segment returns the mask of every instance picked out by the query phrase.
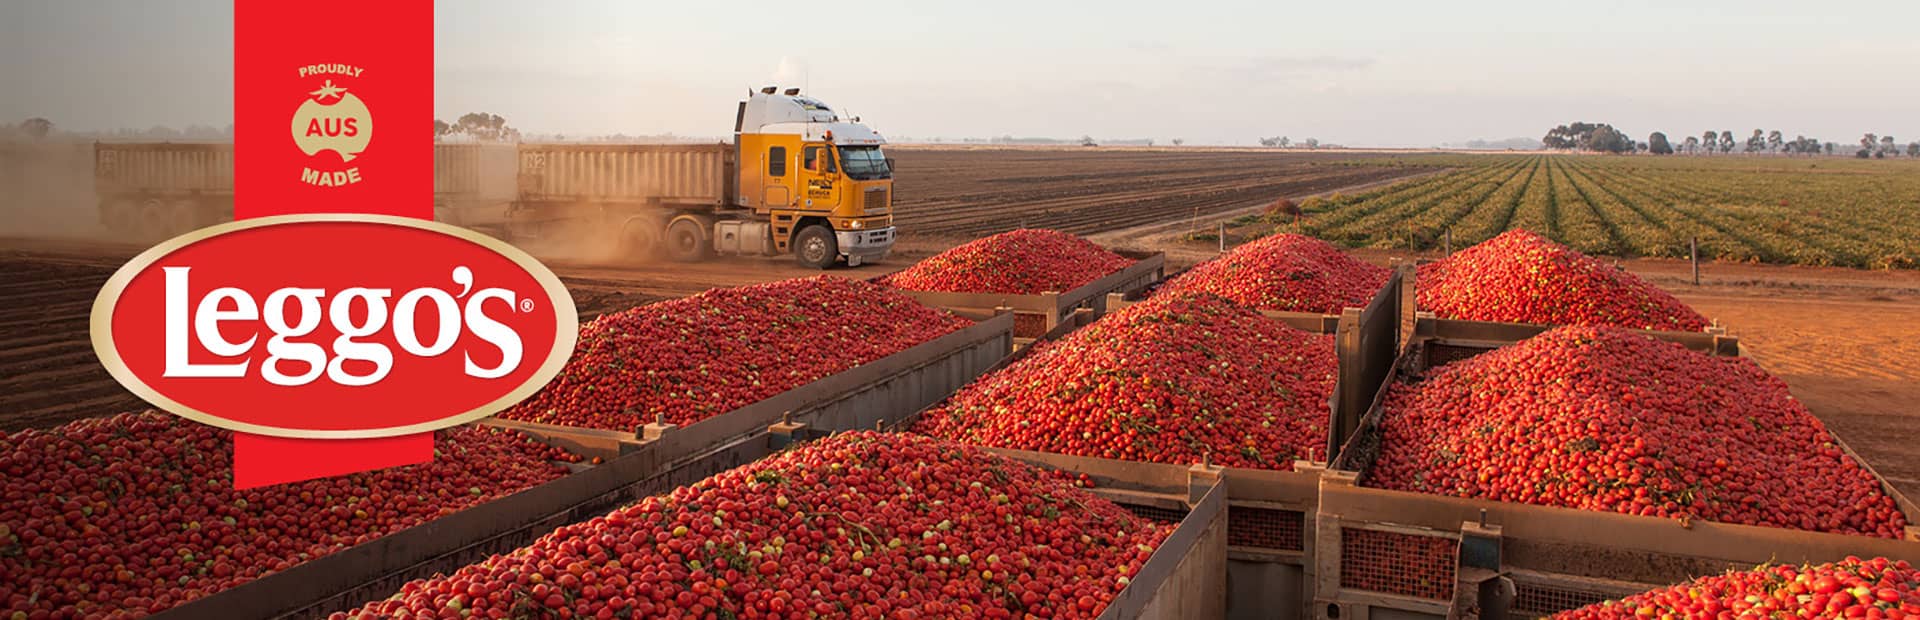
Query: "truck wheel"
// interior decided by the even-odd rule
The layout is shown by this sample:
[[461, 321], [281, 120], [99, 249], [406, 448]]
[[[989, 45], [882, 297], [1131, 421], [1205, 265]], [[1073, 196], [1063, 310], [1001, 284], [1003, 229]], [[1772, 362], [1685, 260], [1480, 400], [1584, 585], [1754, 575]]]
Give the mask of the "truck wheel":
[[139, 213], [140, 207], [134, 201], [122, 198], [103, 203], [101, 207], [101, 214], [102, 224], [113, 237], [123, 239], [134, 237], [138, 228]]
[[166, 236], [169, 238], [183, 234], [199, 228], [199, 206], [197, 202], [186, 200], [180, 200], [173, 203], [169, 212]]
[[830, 229], [822, 225], [816, 224], [805, 227], [796, 235], [793, 250], [795, 258], [800, 264], [819, 269], [827, 269], [833, 266], [839, 254], [836, 237]]
[[699, 221], [692, 218], [681, 218], [673, 221], [667, 228], [664, 241], [666, 252], [671, 259], [678, 262], [697, 262], [707, 257], [709, 249]]
[[141, 206], [136, 236], [143, 242], [155, 242], [169, 238], [168, 230], [171, 224], [170, 209], [168, 205], [157, 199], [150, 199]]
[[626, 261], [643, 262], [653, 259], [659, 252], [659, 240], [660, 234], [658, 221], [635, 218], [627, 221], [622, 227], [620, 241], [619, 258]]

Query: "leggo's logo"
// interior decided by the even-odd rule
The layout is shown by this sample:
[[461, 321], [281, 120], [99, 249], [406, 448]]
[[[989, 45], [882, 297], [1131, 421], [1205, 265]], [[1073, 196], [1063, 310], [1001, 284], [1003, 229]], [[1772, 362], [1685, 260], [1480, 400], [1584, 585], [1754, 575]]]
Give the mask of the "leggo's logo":
[[[294, 142], [313, 162], [301, 170], [301, 182], [320, 187], [337, 187], [357, 183], [362, 180], [360, 169], [349, 164], [367, 149], [374, 133], [371, 113], [365, 103], [346, 86], [336, 84], [335, 78], [348, 82], [364, 73], [364, 68], [340, 64], [320, 64], [298, 67], [300, 78], [315, 78], [323, 81], [294, 112], [291, 129]], [[337, 163], [318, 157], [320, 153], [331, 151], [338, 159]]]
[[245, 220], [197, 231], [157, 246], [124, 265], [100, 292], [92, 313], [93, 345], [104, 364], [123, 385], [160, 408], [206, 423], [252, 434], [316, 438], [364, 438], [423, 432], [485, 417], [531, 395], [559, 372], [577, 341], [577, 314], [558, 278], [531, 257], [499, 241], [458, 228], [417, 219], [369, 215], [292, 215]]

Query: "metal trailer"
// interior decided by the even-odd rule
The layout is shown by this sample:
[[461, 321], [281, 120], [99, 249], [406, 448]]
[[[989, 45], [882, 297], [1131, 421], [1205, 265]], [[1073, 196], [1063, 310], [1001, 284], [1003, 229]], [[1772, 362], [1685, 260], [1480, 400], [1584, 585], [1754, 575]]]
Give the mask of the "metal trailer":
[[[1308, 616], [1316, 595], [1316, 528], [1323, 462], [1296, 461], [1292, 471], [1216, 467], [1203, 463], [1191, 467], [990, 448], [1023, 460], [1095, 477], [1098, 491], [1142, 516], [1167, 521], [1178, 520], [1196, 497], [1168, 493], [1192, 477], [1225, 482], [1225, 608], [1222, 614], [1192, 613], [1184, 617], [1265, 618], [1298, 618]], [[1388, 371], [1388, 364], [1366, 365], [1364, 360], [1384, 349], [1390, 354], [1398, 338], [1406, 293], [1397, 272], [1364, 308], [1348, 309], [1340, 315], [1285, 313], [1271, 317], [1307, 331], [1336, 334], [1336, 351], [1341, 371], [1330, 403], [1333, 423], [1350, 416], [1340, 416], [1341, 407], [1364, 407]], [[1080, 309], [1039, 339], [1043, 341], [1055, 340], [1097, 319], [1092, 309]], [[983, 374], [988, 374], [1025, 358], [1034, 349], [1027, 346]], [[903, 430], [911, 427], [920, 412], [885, 426]], [[1109, 310], [1135, 302], [1109, 296]]]
[[598, 516], [614, 508], [755, 460], [778, 448], [767, 443], [767, 429], [792, 411], [798, 420], [856, 412], [910, 412], [940, 400], [1006, 356], [1011, 349], [1012, 316], [1000, 315], [909, 349], [682, 428], [664, 428], [647, 437], [489, 419], [481, 423], [520, 430], [585, 457], [600, 458], [600, 465], [582, 465], [571, 475], [325, 556], [173, 608], [154, 617], [186, 619], [217, 617], [272, 618], [315, 618], [391, 595], [408, 581], [428, 577], [523, 546], [557, 527]]
[[[1038, 338], [1060, 324], [1063, 319], [1079, 308], [1093, 308], [1097, 314], [1109, 310], [1109, 299], [1116, 295], [1134, 294], [1158, 283], [1165, 276], [1165, 256], [1163, 252], [1142, 252], [1118, 250], [1118, 254], [1136, 261], [1125, 268], [1068, 291], [1021, 294], [897, 290], [928, 305], [966, 314], [990, 313], [1002, 308], [1010, 309], [1016, 316], [1016, 337], [1024, 344]], [[870, 279], [882, 283], [887, 276]]]
[[[1265, 310], [1258, 311], [1263, 315], [1310, 333], [1335, 334], [1340, 373], [1330, 405], [1332, 416], [1328, 443], [1323, 454], [1335, 457], [1351, 435], [1361, 415], [1369, 406], [1378, 387], [1387, 377], [1396, 352], [1411, 338], [1416, 324], [1413, 309], [1412, 266], [1397, 263], [1387, 281], [1364, 308], [1344, 308], [1340, 314], [1326, 314]], [[1140, 302], [1144, 295], [1136, 293], [1129, 295], [1110, 295], [1106, 305], [1111, 312]]]
[[[1321, 479], [1318, 501], [1313, 618], [1349, 620], [1421, 617], [1537, 617], [1682, 582], [1694, 577], [1767, 563], [1829, 562], [1850, 555], [1920, 558], [1920, 527], [1909, 526], [1905, 541], [1765, 527], [1667, 519], [1361, 487], [1380, 447], [1380, 422], [1386, 389], [1427, 368], [1467, 357], [1535, 335], [1548, 327], [1421, 318], [1409, 346], [1396, 357], [1389, 376], [1376, 385], [1370, 407]], [[1739, 356], [1738, 339], [1715, 333], [1643, 331], [1647, 335], [1711, 355]], [[1875, 473], [1911, 523], [1920, 515], [1920, 509]], [[1873, 470], [1835, 437], [1848, 455]]]
[[[517, 199], [507, 214], [511, 233], [516, 238], [539, 239], [553, 235], [589, 234], [588, 238], [617, 239], [622, 255], [643, 256], [662, 246], [662, 233], [679, 220], [688, 220], [703, 247], [719, 232], [711, 227], [712, 216], [725, 215], [748, 221], [765, 220], [750, 209], [734, 207], [737, 148], [728, 144], [521, 144], [517, 145]], [[765, 248], [722, 248], [740, 252]]]
[[[125, 143], [99, 142], [91, 144], [92, 186], [98, 202], [100, 220], [112, 233], [141, 238], [164, 238], [233, 219], [233, 145], [229, 143]], [[508, 209], [515, 197], [516, 146], [490, 143], [438, 143], [434, 153], [435, 220], [503, 235]]]
[[[1334, 333], [1342, 315], [1268, 310], [1258, 310], [1263, 316], [1285, 322], [1290, 326], [1303, 331], [1324, 334]], [[1130, 294], [1113, 293], [1108, 295], [1106, 309], [1110, 312], [1119, 310], [1144, 301], [1146, 297], [1138, 293]]]
[[501, 238], [507, 235], [508, 213], [517, 196], [516, 169], [518, 164], [516, 148], [510, 143], [436, 143], [434, 147], [434, 220], [476, 230]]
[[[1227, 520], [1228, 483], [1221, 468], [1200, 464], [1191, 467], [1101, 459], [983, 447], [982, 451], [1050, 469], [1089, 475], [1096, 485], [1087, 490], [1142, 517], [1176, 527], [1102, 613], [1100, 620], [1225, 618], [1228, 610], [1226, 560], [1231, 533]], [[776, 448], [850, 429], [783, 422], [770, 428]], [[904, 431], [918, 415], [917, 411], [892, 425], [877, 420], [875, 429]], [[1074, 320], [1091, 320], [1091, 311], [1083, 309], [1073, 314]], [[1059, 334], [1072, 330], [1062, 326]]]
[[233, 219], [233, 144], [197, 143], [117, 143], [99, 142], [94, 144], [94, 186], [101, 222], [110, 232], [132, 238], [162, 239]]
[[749, 405], [682, 427], [656, 422], [628, 431], [574, 427], [492, 418], [480, 423], [522, 431], [576, 454], [609, 459], [633, 453], [666, 450], [677, 455], [713, 442], [714, 438], [757, 432], [777, 422], [808, 422], [818, 418], [861, 421], [834, 426], [838, 431], [872, 426], [872, 421], [889, 415], [902, 416], [939, 402], [1001, 362], [1012, 352], [1012, 316], [1004, 312], [895, 354], [863, 364]]
[[[1377, 292], [1369, 301], [1369, 308], [1381, 303], [1395, 304], [1389, 311], [1397, 317], [1400, 324], [1396, 341], [1403, 341], [1411, 330], [1414, 308], [1414, 270], [1410, 266], [1395, 258], [1387, 283], [1383, 285], [1383, 292]], [[1326, 314], [1294, 311], [1258, 310], [1265, 316], [1282, 321], [1297, 329], [1314, 333], [1334, 333], [1349, 308], [1337, 313]], [[1160, 285], [1179, 277], [1192, 269], [1188, 268], [1174, 273], [1150, 286], [1122, 295], [1110, 295], [1107, 304], [1108, 310], [1117, 310], [1142, 301], [1156, 292]], [[1387, 303], [1381, 300], [1383, 294], [1390, 295], [1393, 299]]]
[[[779, 423], [756, 432], [723, 440], [683, 459], [648, 467], [632, 453], [568, 478], [331, 555], [159, 614], [155, 618], [256, 617], [317, 617], [382, 599], [409, 581], [452, 572], [496, 554], [523, 547], [560, 525], [586, 520], [645, 497], [662, 494], [768, 456], [795, 444], [826, 435], [800, 423]], [[1100, 617], [1114, 620], [1222, 617], [1224, 578], [1219, 562], [1224, 550], [1224, 486], [1217, 479], [1181, 490], [1192, 497], [1174, 529]], [[576, 499], [578, 489], [557, 489], [561, 483], [618, 487], [594, 499], [605, 504], [590, 511], [547, 512], [555, 505]], [[320, 569], [327, 564], [337, 569], [396, 564], [402, 568], [360, 582], [361, 569], [348, 576], [331, 575]], [[465, 545], [447, 552], [428, 552], [409, 544], [431, 537]], [[548, 515], [541, 522], [516, 527], [493, 519], [530, 514]], [[288, 597], [315, 600], [294, 610]], [[987, 450], [1016, 458], [1021, 455]], [[413, 541], [398, 538], [411, 533]]]

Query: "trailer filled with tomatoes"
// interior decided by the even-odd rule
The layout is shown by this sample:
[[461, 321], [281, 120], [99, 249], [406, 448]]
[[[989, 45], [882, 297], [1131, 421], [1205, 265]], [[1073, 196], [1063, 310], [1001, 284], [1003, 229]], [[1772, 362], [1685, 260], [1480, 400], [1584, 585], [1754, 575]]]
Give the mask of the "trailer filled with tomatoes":
[[1713, 574], [1768, 563], [1834, 562], [1847, 557], [1920, 557], [1920, 511], [1793, 400], [1783, 384], [1740, 355], [1738, 340], [1720, 333], [1519, 324], [1437, 319], [1423, 313], [1411, 338], [1319, 484], [1314, 618], [1498, 616], [1539, 617]]
[[[864, 617], [1006, 617], [1029, 613], [1065, 618], [1157, 618], [1216, 617], [1222, 613], [1222, 487], [1217, 483], [1196, 489], [1192, 509], [1173, 522], [1155, 522], [1122, 509], [1085, 486], [1099, 484], [1003, 453], [909, 434], [864, 431], [827, 434], [797, 422], [778, 424], [678, 466], [674, 475], [649, 479], [645, 496], [598, 517], [563, 526], [517, 548], [462, 562], [436, 561], [429, 577], [406, 582], [390, 598], [367, 597], [335, 608], [331, 618], [351, 619], [446, 613], [515, 617]], [[712, 471], [719, 472], [675, 486], [664, 481]]]
[[[297, 563], [238, 586], [201, 596], [164, 612], [164, 617], [240, 617], [311, 618], [393, 593], [401, 584], [528, 544], [555, 528], [589, 519], [613, 508], [763, 457], [765, 452], [741, 447], [759, 442], [769, 426], [784, 421], [794, 424], [819, 416], [884, 415], [902, 416], [941, 399], [1009, 354], [1012, 348], [1012, 317], [1003, 313], [978, 321], [960, 319], [864, 283], [828, 278], [811, 278], [718, 293], [647, 310], [665, 320], [696, 317], [744, 298], [756, 303], [791, 294], [802, 306], [810, 294], [862, 300], [929, 321], [918, 329], [905, 329], [891, 347], [851, 350], [840, 364], [815, 365], [806, 373], [789, 366], [778, 384], [772, 376], [762, 378], [771, 396], [750, 392], [734, 395], [744, 402], [723, 411], [705, 412], [703, 404], [721, 399], [688, 391], [653, 396], [655, 405], [673, 406], [675, 424], [647, 424], [625, 431], [490, 418], [474, 428], [498, 435], [528, 438], [530, 443], [566, 457], [568, 474], [500, 496]], [[633, 315], [615, 314], [599, 320], [601, 328], [583, 328], [582, 348], [575, 360], [604, 365], [610, 358], [587, 355], [589, 334], [638, 333]], [[579, 401], [570, 406], [579, 411], [609, 411], [605, 402]], [[558, 381], [547, 390], [570, 389]]]
[[[1302, 617], [1313, 599], [1314, 533], [1320, 478], [1332, 446], [1327, 429], [1350, 388], [1364, 389], [1383, 380], [1387, 364], [1366, 365], [1366, 346], [1391, 351], [1398, 337], [1405, 294], [1396, 273], [1360, 307], [1329, 315], [1254, 310], [1207, 291], [1162, 294], [1141, 302], [1114, 296], [1104, 317], [1084, 311], [944, 402], [897, 424], [897, 428], [979, 445], [1097, 478], [1110, 496], [1140, 514], [1168, 521], [1182, 516], [1190, 499], [1168, 490], [1184, 479], [1225, 481], [1226, 556], [1220, 560], [1228, 577], [1226, 617]], [[1116, 406], [1128, 420], [1117, 429], [1104, 422]], [[1191, 445], [1177, 437], [1215, 437]]]
[[900, 271], [872, 279], [931, 306], [943, 308], [963, 315], [982, 316], [1006, 309], [1016, 316], [1016, 336], [1023, 344], [1041, 336], [1079, 308], [1089, 308], [1098, 313], [1105, 312], [1108, 295], [1138, 293], [1161, 281], [1165, 274], [1164, 253], [1106, 249], [1078, 237], [1057, 231], [1021, 229], [979, 239], [923, 260]]

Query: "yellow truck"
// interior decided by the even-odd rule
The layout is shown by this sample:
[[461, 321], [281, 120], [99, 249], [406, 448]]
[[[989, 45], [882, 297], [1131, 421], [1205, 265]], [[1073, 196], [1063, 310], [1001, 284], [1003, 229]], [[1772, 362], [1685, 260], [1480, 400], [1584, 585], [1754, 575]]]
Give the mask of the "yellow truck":
[[612, 242], [622, 255], [637, 257], [657, 255], [685, 263], [717, 254], [754, 255], [792, 254], [799, 263], [819, 268], [875, 262], [885, 258], [896, 238], [892, 218], [892, 165], [882, 152], [883, 136], [854, 119], [843, 118], [825, 104], [791, 89], [767, 88], [752, 93], [738, 105], [733, 142], [716, 144], [520, 144], [517, 148], [517, 192], [506, 212], [506, 227], [511, 237], [545, 237]]
[[[616, 257], [697, 261], [713, 255], [792, 255], [803, 264], [825, 269], [840, 263], [852, 266], [883, 260], [892, 247], [892, 163], [881, 150], [885, 141], [878, 132], [797, 91], [757, 90], [738, 104], [731, 144], [612, 144], [606, 143], [438, 144], [435, 155], [435, 219], [517, 241], [616, 249]], [[95, 184], [103, 224], [125, 236], [157, 240], [232, 218], [232, 146], [228, 144], [101, 144], [95, 145]]]

